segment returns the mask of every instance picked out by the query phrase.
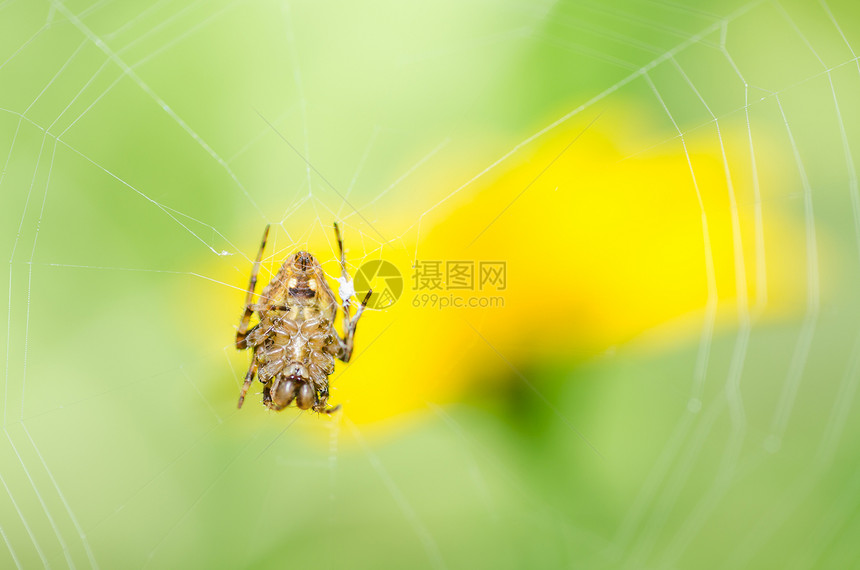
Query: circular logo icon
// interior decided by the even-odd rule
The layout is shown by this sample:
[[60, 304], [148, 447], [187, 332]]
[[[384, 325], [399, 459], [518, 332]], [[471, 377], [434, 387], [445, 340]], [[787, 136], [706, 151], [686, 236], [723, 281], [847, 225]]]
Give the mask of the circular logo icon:
[[363, 299], [367, 292], [372, 289], [373, 293], [366, 306], [375, 309], [384, 309], [394, 304], [402, 294], [404, 285], [402, 275], [395, 265], [385, 260], [371, 260], [361, 265], [355, 275], [354, 280], [354, 286], [357, 299]]

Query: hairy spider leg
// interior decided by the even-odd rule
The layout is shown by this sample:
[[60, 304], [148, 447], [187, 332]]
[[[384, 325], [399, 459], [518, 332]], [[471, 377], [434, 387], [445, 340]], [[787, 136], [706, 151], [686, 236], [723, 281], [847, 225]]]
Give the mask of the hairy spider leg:
[[[345, 259], [345, 253], [342, 236], [338, 225], [336, 222], [333, 224], [340, 255], [339, 259], [342, 277], [347, 282], [350, 280]], [[351, 310], [349, 298], [341, 299], [342, 306], [344, 314], [344, 323], [349, 322]]]
[[[364, 311], [367, 304], [372, 294], [372, 289], [368, 291], [356, 312], [355, 316], [351, 318], [351, 307], [349, 298], [341, 299], [343, 311], [343, 327], [344, 331], [343, 336], [340, 340], [340, 349], [337, 356], [341, 361], [346, 362], [350, 360], [353, 351], [356, 326], [359, 318]], [[341, 233], [338, 225], [335, 221], [334, 227], [340, 255], [340, 263], [343, 279], [348, 282], [350, 281], [345, 259], [345, 252]]]
[[264, 231], [260, 247], [251, 274], [244, 305], [244, 312], [239, 325], [236, 336], [236, 345], [237, 349], [242, 350], [247, 348], [246, 338], [249, 332], [248, 327], [255, 308], [251, 303], [254, 293], [262, 257], [266, 244], [270, 226], [267, 224]]
[[245, 377], [238, 402], [238, 408], [242, 407], [246, 394], [257, 370], [256, 359], [251, 364], [247, 373]]
[[353, 318], [348, 323], [345, 335], [343, 350], [343, 355], [338, 357], [344, 362], [349, 362], [354, 348], [354, 339], [358, 320], [364, 311], [373, 291], [371, 288], [367, 293], [362, 301]]
[[320, 393], [314, 406], [313, 405], [313, 410], [319, 413], [324, 413], [329, 415], [334, 413], [341, 409], [341, 405], [339, 404], [331, 408], [327, 408], [327, 401], [329, 394], [328, 386], [327, 386], [320, 390]]

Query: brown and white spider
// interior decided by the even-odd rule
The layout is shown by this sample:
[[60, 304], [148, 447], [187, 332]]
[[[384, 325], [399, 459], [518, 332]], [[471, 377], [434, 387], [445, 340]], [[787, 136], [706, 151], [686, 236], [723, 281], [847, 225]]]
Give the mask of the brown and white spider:
[[[252, 361], [242, 386], [238, 403], [240, 409], [255, 374], [263, 385], [263, 405], [277, 411], [284, 409], [295, 399], [297, 407], [303, 410], [311, 408], [317, 412], [331, 413], [341, 407], [327, 408], [329, 392], [328, 376], [334, 372], [336, 358], [348, 363], [353, 351], [356, 325], [373, 291], [367, 292], [354, 317], [350, 316], [351, 281], [348, 276], [341, 233], [335, 222], [334, 228], [339, 249], [342, 276], [340, 289], [344, 335], [340, 337], [334, 327], [338, 304], [318, 261], [307, 251], [299, 251], [286, 259], [277, 273], [263, 290], [256, 303], [251, 303], [269, 228], [267, 224], [251, 275], [243, 314], [236, 335], [236, 346], [238, 350], [253, 349]], [[256, 311], [261, 321], [248, 331], [250, 320]]]

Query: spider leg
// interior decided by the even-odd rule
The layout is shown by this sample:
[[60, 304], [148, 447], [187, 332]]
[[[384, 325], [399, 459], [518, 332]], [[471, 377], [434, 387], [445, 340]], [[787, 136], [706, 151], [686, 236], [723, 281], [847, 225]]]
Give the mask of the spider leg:
[[370, 298], [373, 292], [371, 288], [367, 293], [361, 303], [354, 317], [350, 319], [345, 319], [344, 335], [339, 352], [337, 356], [342, 362], [349, 362], [354, 348], [354, 339], [358, 320], [363, 313]]
[[[373, 291], [369, 290], [361, 304], [357, 310], [355, 316], [351, 318], [351, 307], [349, 298], [341, 299], [343, 314], [343, 323], [344, 335], [340, 342], [340, 346], [337, 357], [344, 362], [348, 362], [353, 351], [354, 338], [357, 321], [363, 312]], [[339, 249], [341, 271], [343, 280], [349, 282], [350, 280], [345, 260], [345, 253], [342, 236], [339, 227], [335, 221], [334, 228]]]
[[[340, 255], [340, 263], [342, 278], [347, 282], [350, 280], [345, 260], [345, 253], [342, 236], [338, 225], [335, 221], [334, 227]], [[344, 323], [347, 323], [350, 319], [351, 308], [349, 298], [341, 299], [342, 307], [344, 315]]]
[[246, 394], [253, 380], [253, 378], [257, 370], [256, 359], [250, 366], [245, 378], [243, 385], [240, 392], [240, 396], [238, 402], [238, 408], [242, 407]]
[[270, 225], [267, 224], [264, 231], [260, 247], [251, 274], [244, 305], [244, 312], [237, 330], [236, 339], [236, 345], [237, 349], [242, 350], [247, 348], [246, 338], [251, 317], [254, 311], [251, 301], [253, 297], [262, 257], [266, 243]]
[[331, 408], [327, 408], [327, 399], [329, 394], [327, 388], [321, 390], [313, 409], [316, 413], [324, 413], [329, 415], [337, 411], [341, 408], [340, 404]]
[[342, 405], [338, 404], [338, 405], [331, 408], [325, 408], [322, 404], [320, 408], [315, 407], [314, 410], [319, 413], [324, 413], [330, 415], [340, 410]]

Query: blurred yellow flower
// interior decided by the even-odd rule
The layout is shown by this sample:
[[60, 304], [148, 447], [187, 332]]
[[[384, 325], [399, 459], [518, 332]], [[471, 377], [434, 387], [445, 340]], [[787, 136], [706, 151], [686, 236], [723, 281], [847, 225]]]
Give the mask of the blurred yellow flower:
[[[710, 289], [719, 308], [719, 324], [736, 324], [739, 307], [754, 316], [775, 316], [796, 310], [804, 291], [804, 238], [801, 226], [767, 203], [767, 225], [760, 229], [765, 248], [756, 248], [754, 179], [749, 157], [727, 157], [728, 173], [717, 136], [686, 139], [690, 163], [678, 138], [640, 155], [629, 156], [629, 149], [647, 148], [648, 126], [626, 109], [607, 110], [566, 152], [558, 156], [589, 120], [572, 121], [556, 130], [456, 196], [425, 221], [417, 246], [419, 260], [445, 261], [505, 261], [508, 286], [502, 291], [442, 291], [414, 290], [412, 261], [405, 252], [387, 250], [382, 254], [399, 266], [407, 282], [405, 295], [391, 309], [366, 315], [358, 331], [358, 358], [334, 377], [335, 397], [354, 421], [372, 421], [458, 397], [475, 383], [518, 381], [509, 366], [521, 368], [538, 358], [569, 362], [598, 353], [664, 324], [655, 341], [671, 344], [700, 335]], [[502, 297], [503, 308], [438, 308], [413, 306], [434, 293], [442, 297]], [[469, 176], [442, 172], [437, 179], [423, 181], [422, 195], [443, 197]], [[756, 157], [759, 179], [776, 184], [778, 162], [760, 139]], [[748, 148], [746, 131], [722, 132], [727, 148]], [[737, 207], [734, 223], [729, 181]], [[766, 269], [767, 283], [757, 282]]]

